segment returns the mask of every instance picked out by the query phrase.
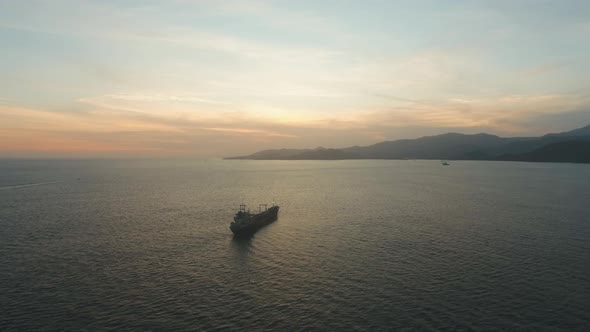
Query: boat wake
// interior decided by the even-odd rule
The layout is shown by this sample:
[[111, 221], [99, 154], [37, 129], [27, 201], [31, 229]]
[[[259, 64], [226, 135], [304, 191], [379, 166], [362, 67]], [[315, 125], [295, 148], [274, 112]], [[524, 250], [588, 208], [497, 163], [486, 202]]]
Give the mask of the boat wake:
[[0, 187], [0, 190], [14, 189], [27, 187], [36, 186], [47, 185], [52, 184], [59, 183], [59, 181], [55, 181], [51, 182], [45, 182], [28, 184], [16, 185], [10, 186]]

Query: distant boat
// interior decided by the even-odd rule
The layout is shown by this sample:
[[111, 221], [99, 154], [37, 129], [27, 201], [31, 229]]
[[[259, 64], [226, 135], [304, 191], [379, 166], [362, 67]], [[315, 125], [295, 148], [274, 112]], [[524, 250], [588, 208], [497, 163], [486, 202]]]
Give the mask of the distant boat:
[[267, 208], [267, 204], [259, 204], [259, 213], [255, 214], [246, 209], [246, 205], [242, 204], [239, 210], [234, 216], [234, 220], [230, 225], [230, 230], [237, 236], [249, 235], [253, 234], [261, 228], [275, 221], [277, 218], [279, 207], [273, 203], [273, 207]]
[[441, 161], [441, 164], [444, 166], [446, 166], [451, 165], [446, 161]]

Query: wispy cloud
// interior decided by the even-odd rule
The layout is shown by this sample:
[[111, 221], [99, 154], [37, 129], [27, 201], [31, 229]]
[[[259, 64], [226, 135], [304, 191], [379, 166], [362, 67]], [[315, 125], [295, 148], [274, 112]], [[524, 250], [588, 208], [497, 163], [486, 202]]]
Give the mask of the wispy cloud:
[[540, 132], [532, 132], [526, 126], [527, 121], [534, 121], [536, 117], [551, 114], [564, 114], [590, 108], [590, 97], [577, 95], [510, 95], [490, 98], [452, 99], [436, 101], [418, 101], [406, 100], [404, 105], [385, 110], [371, 111], [358, 119], [365, 119], [367, 127], [381, 126], [395, 128], [399, 127], [412, 126], [440, 128], [459, 128], [480, 130], [484, 128], [500, 134], [539, 134]]
[[[267, 147], [309, 147], [321, 142], [325, 145], [341, 147], [351, 145], [373, 143], [382, 140], [400, 138], [415, 132], [424, 132], [424, 128], [437, 128], [439, 133], [459, 128], [469, 132], [478, 132], [484, 129], [503, 134], [541, 134], [526, 125], [529, 120], [538, 118], [540, 114], [567, 114], [590, 108], [590, 99], [559, 95], [538, 95], [534, 96], [507, 96], [485, 99], [456, 99], [426, 103], [408, 101], [406, 106], [396, 109], [385, 109], [350, 114], [346, 117], [326, 117], [288, 122], [249, 116], [245, 114], [228, 113], [218, 117], [198, 118], [150, 112], [139, 112], [116, 108], [107, 108], [97, 105], [86, 113], [50, 111], [6, 106], [0, 106], [0, 115], [4, 120], [0, 127], [2, 140], [1, 151], [17, 151], [92, 152], [104, 154], [116, 154], [123, 151], [139, 154], [191, 154], [204, 155], [234, 154], [260, 149], [261, 144]], [[212, 149], [211, 145], [221, 149]]]
[[136, 151], [140, 153], [226, 154], [269, 147], [345, 146], [454, 130], [471, 132], [486, 131], [503, 134], [536, 134], [543, 130], [560, 130], [569, 128], [532, 125], [538, 117], [550, 118], [563, 114], [573, 128], [589, 105], [590, 76], [587, 17], [581, 14], [588, 4], [572, 2], [555, 9], [555, 14], [540, 4], [532, 16], [526, 3], [503, 2], [485, 5], [471, 2], [417, 4], [376, 1], [334, 6], [322, 2], [228, 1], [135, 1], [131, 2], [62, 0], [58, 1], [33, 0], [0, 3], [0, 25], [4, 57], [0, 69], [9, 79], [0, 82], [1, 152], [10, 149], [65, 151]]
[[[196, 95], [192, 94], [176, 95], [153, 94], [149, 95], [143, 94], [120, 94], [116, 95], [107, 95], [103, 97], [118, 100], [128, 101], [151, 102], [157, 102], [161, 103], [174, 102], [201, 103], [209, 104], [213, 104], [230, 105], [231, 103], [225, 101], [206, 98], [207, 95]], [[92, 102], [88, 99], [82, 99], [79, 101], [88, 102]]]
[[544, 63], [546, 64], [537, 65], [526, 69], [521, 72], [526, 77], [531, 78], [535, 78], [542, 75], [548, 74], [555, 71], [562, 69], [568, 65], [568, 62], [562, 61], [563, 62]]
[[278, 133], [279, 132], [268, 131], [255, 129], [237, 128], [230, 128], [208, 127], [202, 127], [200, 129], [213, 131], [232, 134], [236, 134], [236, 136], [253, 136], [276, 137], [296, 137], [295, 135]]
[[[157, 7], [147, 11], [140, 8], [129, 8], [125, 9], [106, 3], [100, 3], [71, 1], [70, 12], [72, 7], [77, 8], [74, 15], [55, 20], [51, 17], [61, 16], [59, 12], [66, 6], [56, 6], [52, 3], [42, 1], [35, 4], [25, 4], [18, 10], [24, 11], [30, 14], [24, 19], [14, 19], [0, 23], [0, 27], [49, 34], [120, 40], [131, 42], [139, 42], [158, 43], [170, 46], [174, 45], [212, 52], [222, 52], [244, 57], [266, 60], [299, 61], [303, 58], [328, 59], [339, 51], [320, 47], [314, 47], [299, 45], [286, 45], [241, 37], [220, 32], [215, 29], [208, 30], [203, 28], [197, 28], [188, 24], [181, 24], [161, 19]], [[207, 8], [228, 11], [232, 8], [245, 8], [249, 6], [224, 5], [216, 7], [214, 3], [208, 3], [202, 9]], [[259, 12], [257, 16], [272, 10], [270, 6], [265, 6], [266, 10]], [[284, 17], [274, 22], [286, 22]], [[303, 22], [299, 17], [299, 29]], [[239, 13], [248, 12], [239, 9]], [[286, 11], [281, 14], [288, 15]], [[140, 19], [135, 19], [138, 14]]]

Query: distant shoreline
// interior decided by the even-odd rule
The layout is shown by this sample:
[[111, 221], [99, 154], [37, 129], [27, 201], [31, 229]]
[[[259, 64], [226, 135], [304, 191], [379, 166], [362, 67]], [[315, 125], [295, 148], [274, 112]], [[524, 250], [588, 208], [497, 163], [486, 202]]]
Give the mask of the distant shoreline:
[[227, 160], [237, 159], [248, 160], [363, 160], [367, 159], [384, 160], [406, 160], [410, 159], [437, 160], [475, 160], [498, 161], [553, 162], [578, 163], [590, 163], [590, 125], [585, 127], [566, 132], [546, 135], [539, 137], [520, 137], [504, 138], [484, 133], [471, 135], [455, 133], [450, 133], [434, 136], [427, 136], [416, 139], [405, 139], [393, 141], [386, 141], [367, 146], [356, 146], [345, 148], [328, 148], [320, 147], [313, 149], [277, 149], [260, 151], [249, 155], [223, 158]]
[[[389, 159], [367, 158], [345, 159], [256, 159], [234, 158], [228, 157], [230, 158], [224, 158], [221, 160], [238, 161], [319, 161], [357, 161], [361, 160], [374, 161], [434, 161], [438, 162], [441, 159], [395, 159], [391, 158]], [[539, 161], [517, 160], [503, 160], [481, 159], [444, 159], [450, 162], [508, 162], [515, 163], [519, 162], [524, 163], [547, 163], [570, 164], [590, 164], [590, 162], [581, 162], [559, 161]]]

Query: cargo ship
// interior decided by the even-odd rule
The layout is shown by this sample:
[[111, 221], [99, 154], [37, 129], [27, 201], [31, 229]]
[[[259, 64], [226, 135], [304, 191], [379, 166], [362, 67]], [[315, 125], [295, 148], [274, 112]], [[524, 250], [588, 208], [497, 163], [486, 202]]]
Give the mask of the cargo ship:
[[246, 205], [242, 204], [238, 212], [235, 214], [234, 219], [229, 228], [233, 232], [235, 236], [250, 235], [254, 233], [261, 228], [275, 221], [278, 215], [279, 207], [273, 203], [272, 207], [268, 208], [266, 204], [260, 204], [258, 213], [252, 213], [246, 209]]

